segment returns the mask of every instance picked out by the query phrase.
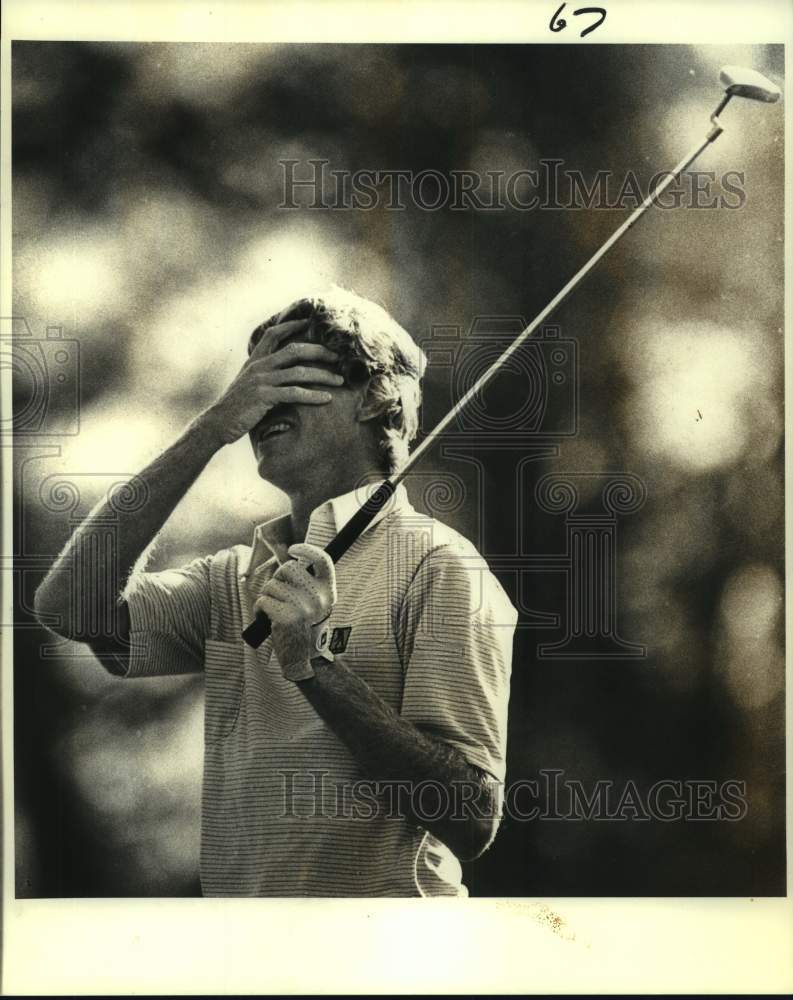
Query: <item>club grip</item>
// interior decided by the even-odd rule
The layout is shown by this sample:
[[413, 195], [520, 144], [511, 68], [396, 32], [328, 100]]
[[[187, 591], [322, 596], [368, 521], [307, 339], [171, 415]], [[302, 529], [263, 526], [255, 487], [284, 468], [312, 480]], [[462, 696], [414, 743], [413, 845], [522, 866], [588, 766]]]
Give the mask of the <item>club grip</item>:
[[[385, 480], [352, 517], [345, 523], [337, 534], [328, 544], [324, 550], [335, 564], [357, 539], [394, 494], [396, 487], [390, 480]], [[268, 638], [271, 632], [271, 622], [265, 613], [258, 611], [253, 621], [242, 631], [242, 639], [255, 650]]]
[[242, 637], [249, 646], [256, 649], [271, 635], [271, 623], [267, 615], [260, 611], [257, 611], [255, 618], [242, 632]]

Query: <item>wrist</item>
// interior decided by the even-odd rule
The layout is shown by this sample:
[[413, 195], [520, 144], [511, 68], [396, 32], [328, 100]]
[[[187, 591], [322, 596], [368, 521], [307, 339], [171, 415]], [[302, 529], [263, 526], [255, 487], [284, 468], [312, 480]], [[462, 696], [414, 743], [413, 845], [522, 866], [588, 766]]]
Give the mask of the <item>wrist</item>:
[[328, 629], [326, 623], [329, 617], [311, 628], [309, 642], [295, 650], [292, 656], [285, 656], [285, 662], [282, 666], [282, 673], [285, 678], [294, 682], [299, 682], [314, 678], [323, 667], [334, 664], [334, 655], [328, 650]]
[[310, 659], [311, 674], [300, 678], [300, 679], [294, 682], [301, 688], [320, 687], [325, 688], [330, 678], [343, 672], [343, 668], [338, 664], [325, 658], [324, 656], [315, 656]]
[[316, 677], [310, 660], [306, 657], [305, 659], [299, 660], [282, 667], [282, 673], [285, 679], [298, 683]]

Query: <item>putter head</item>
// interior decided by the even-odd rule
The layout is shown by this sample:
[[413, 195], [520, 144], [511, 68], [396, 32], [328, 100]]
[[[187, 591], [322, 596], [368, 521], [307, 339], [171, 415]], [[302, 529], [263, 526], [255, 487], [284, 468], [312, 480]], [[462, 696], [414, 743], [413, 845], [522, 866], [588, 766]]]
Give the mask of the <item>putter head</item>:
[[773, 104], [781, 97], [781, 89], [756, 70], [739, 66], [729, 65], [722, 68], [720, 72], [720, 81], [724, 86], [727, 94], [732, 97], [736, 96]]

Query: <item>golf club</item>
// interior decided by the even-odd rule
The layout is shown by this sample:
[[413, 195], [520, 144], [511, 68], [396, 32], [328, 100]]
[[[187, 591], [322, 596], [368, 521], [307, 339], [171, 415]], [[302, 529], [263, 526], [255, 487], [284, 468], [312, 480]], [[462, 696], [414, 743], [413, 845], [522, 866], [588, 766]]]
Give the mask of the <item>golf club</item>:
[[[730, 65], [722, 68], [719, 79], [726, 92], [710, 118], [711, 127], [705, 136], [667, 175], [519, 335], [475, 382], [410, 455], [402, 468], [379, 486], [324, 549], [334, 563], [347, 551], [388, 501], [405, 475], [476, 395], [481, 392], [503, 365], [565, 300], [593, 268], [657, 200], [723, 131], [718, 116], [734, 96], [767, 103], [774, 103], [781, 97], [781, 91], [775, 84], [753, 69]], [[255, 619], [242, 633], [244, 640], [256, 649], [270, 635], [270, 622], [265, 614], [258, 612]]]

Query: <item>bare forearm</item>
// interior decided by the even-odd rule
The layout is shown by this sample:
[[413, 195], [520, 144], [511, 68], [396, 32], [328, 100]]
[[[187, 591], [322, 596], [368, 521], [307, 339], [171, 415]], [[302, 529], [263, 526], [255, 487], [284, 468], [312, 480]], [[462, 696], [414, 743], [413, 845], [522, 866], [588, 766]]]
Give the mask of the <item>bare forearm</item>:
[[[83, 602], [96, 599], [96, 592], [71, 595], [72, 580], [77, 580], [70, 572], [75, 554], [79, 549], [83, 538], [98, 526], [111, 520], [115, 527], [115, 575], [120, 591], [135, 565], [161, 529], [172, 512], [221, 444], [213, 419], [203, 415], [190, 424], [180, 437], [129, 483], [129, 490], [142, 498], [134, 511], [128, 511], [111, 497], [105, 499], [94, 508], [76, 530], [37, 590], [35, 601], [36, 610], [41, 615], [58, 615], [62, 624], [56, 628], [59, 633], [72, 638], [79, 638], [79, 630], [72, 618], [73, 610]], [[81, 577], [84, 590], [93, 590], [94, 584]], [[119, 594], [98, 596], [115, 601]], [[95, 586], [109, 577], [97, 575]]]
[[[443, 787], [449, 806], [437, 820], [430, 821], [426, 815], [417, 817], [421, 825], [431, 829], [463, 859], [476, 856], [487, 846], [496, 830], [496, 798], [492, 782], [484, 773], [469, 763], [457, 749], [423, 732], [392, 709], [358, 676], [342, 664], [315, 660], [313, 664], [315, 676], [298, 684], [314, 708], [352, 752], [367, 777], [375, 781], [401, 783], [411, 789], [426, 781]], [[449, 816], [456, 809], [457, 817]]]

